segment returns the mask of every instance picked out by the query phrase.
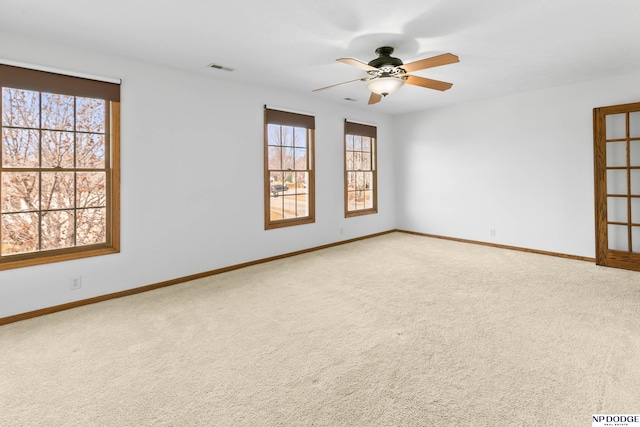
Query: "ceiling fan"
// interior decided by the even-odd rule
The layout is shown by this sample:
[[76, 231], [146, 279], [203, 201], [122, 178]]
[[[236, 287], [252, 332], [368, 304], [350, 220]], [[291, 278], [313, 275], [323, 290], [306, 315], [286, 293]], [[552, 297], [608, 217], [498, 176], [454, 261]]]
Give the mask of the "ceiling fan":
[[344, 84], [359, 81], [364, 81], [371, 92], [368, 105], [378, 103], [383, 97], [398, 90], [405, 83], [441, 91], [449, 90], [453, 84], [407, 74], [414, 71], [460, 62], [459, 58], [451, 53], [447, 53], [405, 64], [400, 59], [389, 56], [394, 52], [394, 47], [384, 46], [374, 50], [379, 57], [367, 63], [354, 58], [340, 58], [336, 61], [365, 70], [369, 76], [316, 89], [312, 92], [320, 91]]

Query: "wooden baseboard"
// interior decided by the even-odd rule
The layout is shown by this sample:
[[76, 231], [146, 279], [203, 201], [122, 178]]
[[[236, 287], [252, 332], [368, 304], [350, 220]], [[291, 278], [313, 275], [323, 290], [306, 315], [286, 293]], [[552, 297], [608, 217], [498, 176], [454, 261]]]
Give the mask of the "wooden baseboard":
[[427, 237], [442, 239], [466, 243], [475, 244], [486, 246], [519, 251], [563, 258], [584, 261], [595, 263], [595, 258], [586, 257], [574, 255], [538, 250], [525, 248], [479, 241], [458, 238], [422, 233], [397, 229], [394, 231]]
[[149, 291], [186, 282], [235, 270], [255, 265], [311, 252], [383, 235], [395, 232], [399, 232], [421, 236], [494, 247], [499, 248], [526, 252], [583, 261], [596, 262], [594, 258], [530, 249], [471, 240], [435, 235], [397, 229], [387, 231], [319, 246], [234, 265], [200, 273], [127, 290], [63, 304], [11, 316], [0, 318], [0, 325], [8, 324], [74, 308]]
[[132, 295], [174, 285], [198, 279], [223, 273], [259, 264], [294, 256], [315, 251], [358, 241], [391, 233], [397, 230], [389, 230], [387, 231], [373, 234], [301, 250], [226, 267], [174, 279], [153, 284], [90, 298], [28, 312], [11, 316], [0, 318], [0, 325], [8, 324], [74, 308]]

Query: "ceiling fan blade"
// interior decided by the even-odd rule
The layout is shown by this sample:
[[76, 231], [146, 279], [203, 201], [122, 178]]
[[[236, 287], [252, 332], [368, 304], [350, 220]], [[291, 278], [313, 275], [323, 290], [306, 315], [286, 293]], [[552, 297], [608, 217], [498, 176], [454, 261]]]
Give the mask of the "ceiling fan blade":
[[371, 95], [368, 102], [368, 105], [376, 104], [377, 103], [382, 99], [382, 95], [371, 92]]
[[361, 61], [354, 58], [340, 58], [336, 60], [336, 61], [362, 69], [366, 71], [374, 71], [378, 69], [376, 68], [371, 66], [366, 63]]
[[453, 84], [451, 83], [419, 77], [417, 76], [407, 75], [406, 83], [427, 88], [441, 91], [445, 91], [451, 88]]
[[420, 60], [406, 64], [402, 65], [401, 68], [405, 70], [407, 73], [428, 68], [430, 68], [449, 64], [459, 62], [459, 57], [450, 53], [446, 53], [441, 55]]
[[353, 80], [340, 83], [328, 86], [313, 90], [312, 92], [316, 92], [328, 89], [345, 84], [354, 82], [359, 81], [368, 80], [368, 78], [358, 78], [360, 79], [355, 79]]

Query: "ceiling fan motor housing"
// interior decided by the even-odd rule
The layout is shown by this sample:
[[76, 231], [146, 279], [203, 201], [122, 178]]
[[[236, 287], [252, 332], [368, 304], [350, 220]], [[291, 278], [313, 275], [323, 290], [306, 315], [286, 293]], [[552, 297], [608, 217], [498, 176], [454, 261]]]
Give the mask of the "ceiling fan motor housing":
[[390, 56], [393, 52], [395, 48], [386, 46], [377, 48], [375, 52], [379, 57], [369, 62], [368, 65], [376, 68], [389, 67], [398, 67], [403, 65], [403, 62], [399, 58], [395, 58]]

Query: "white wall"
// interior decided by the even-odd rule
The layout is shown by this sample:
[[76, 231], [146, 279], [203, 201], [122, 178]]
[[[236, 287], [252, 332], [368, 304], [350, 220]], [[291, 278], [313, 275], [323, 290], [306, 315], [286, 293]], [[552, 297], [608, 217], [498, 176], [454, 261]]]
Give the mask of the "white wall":
[[397, 228], [425, 233], [589, 257], [595, 257], [594, 215], [592, 110], [596, 107], [640, 101], [640, 74], [635, 74], [509, 96], [402, 116], [396, 119], [396, 140]]
[[[362, 110], [326, 104], [309, 97], [246, 86], [202, 74], [189, 73], [129, 59], [80, 50], [0, 32], [0, 58], [72, 71], [122, 79], [121, 154], [122, 173], [121, 188], [121, 253], [111, 255], [11, 270], [0, 271], [0, 318], [65, 303], [151, 284], [236, 264], [388, 230], [395, 227], [395, 209], [392, 117]], [[316, 224], [265, 231], [263, 223], [263, 109], [264, 105], [311, 113], [316, 116]], [[379, 138], [379, 214], [345, 219], [343, 204], [343, 122], [345, 118], [377, 125]], [[82, 275], [82, 289], [69, 290], [69, 277]]]
[[[125, 290], [222, 267], [397, 228], [434, 234], [583, 256], [594, 257], [592, 111], [594, 107], [639, 101], [640, 74], [538, 91], [395, 117], [320, 102], [311, 95], [304, 96], [246, 86], [203, 74], [194, 74], [129, 59], [71, 48], [0, 31], [0, 58], [68, 70], [122, 79], [122, 251], [118, 254], [4, 271], [0, 271], [0, 318], [56, 305]], [[267, 231], [263, 230], [262, 160], [263, 105], [313, 113], [316, 117], [316, 224]], [[342, 131], [344, 117], [378, 125], [379, 142], [379, 214], [345, 219], [343, 215]], [[69, 291], [69, 277], [82, 275], [83, 285], [80, 290]]]

